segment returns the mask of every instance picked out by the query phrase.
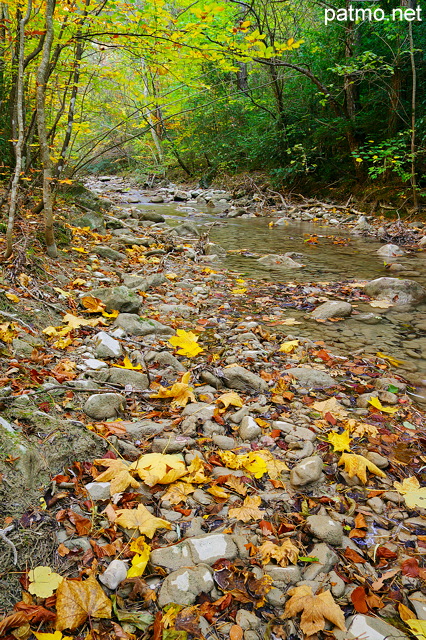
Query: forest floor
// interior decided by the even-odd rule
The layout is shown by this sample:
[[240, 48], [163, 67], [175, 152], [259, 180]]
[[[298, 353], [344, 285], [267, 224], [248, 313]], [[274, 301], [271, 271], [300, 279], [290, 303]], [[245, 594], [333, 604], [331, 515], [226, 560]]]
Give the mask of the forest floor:
[[[0, 435], [0, 637], [51, 640], [72, 636], [91, 640], [116, 638], [270, 640], [308, 638], [423, 638], [426, 631], [425, 560], [426, 534], [425, 404], [416, 404], [416, 391], [400, 373], [392, 355], [336, 354], [332, 343], [298, 335], [298, 321], [290, 309], [305, 309], [306, 293], [301, 285], [251, 279], [222, 268], [212, 258], [215, 248], [187, 221], [172, 229], [118, 203], [101, 215], [80, 208], [87, 221], [62, 222], [65, 239], [58, 261], [28, 251], [22, 240], [11, 261], [3, 264], [0, 299], [1, 430]], [[407, 291], [374, 293], [360, 283], [335, 282], [316, 293], [312, 323], [343, 323], [351, 305], [381, 301], [392, 304]], [[408, 292], [415, 306], [426, 293], [414, 280]], [[423, 227], [405, 227], [412, 240], [420, 247]]]

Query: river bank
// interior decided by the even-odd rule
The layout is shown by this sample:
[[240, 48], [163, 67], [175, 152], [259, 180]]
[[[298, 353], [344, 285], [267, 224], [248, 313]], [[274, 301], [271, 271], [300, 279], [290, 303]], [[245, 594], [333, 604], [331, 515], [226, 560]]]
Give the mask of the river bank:
[[[396, 282], [365, 286], [363, 281], [304, 279], [301, 256], [270, 251], [254, 237], [260, 258], [242, 245], [249, 234], [237, 236], [239, 252], [248, 251], [266, 278], [250, 277], [226, 268], [227, 253], [218, 241], [209, 241], [233, 219], [216, 228], [207, 200], [188, 211], [189, 204], [145, 203], [157, 194], [141, 194], [139, 202], [130, 202], [128, 190], [102, 213], [79, 208], [73, 213], [72, 242], [62, 249], [60, 261], [43, 259], [43, 276], [6, 266], [3, 281], [2, 308], [8, 305], [2, 326], [1, 457], [2, 528], [1, 607], [6, 617], [0, 627], [4, 634], [27, 625], [27, 630], [75, 629], [84, 634], [89, 611], [92, 633], [104, 637], [142, 637], [145, 632], [159, 638], [209, 637], [238, 639], [319, 637], [354, 638], [375, 631], [378, 638], [406, 637], [424, 615], [421, 593], [426, 522], [422, 499], [415, 491], [415, 480], [424, 485], [424, 404], [416, 404], [422, 368], [403, 369], [393, 349], [378, 349], [377, 337], [390, 340], [383, 327], [409, 324], [411, 341], [420, 340], [423, 289], [416, 279], [399, 289]], [[88, 573], [104, 610], [71, 607]], [[45, 565], [64, 579], [46, 594], [37, 595], [36, 578], [26, 570]], [[373, 336], [371, 346], [354, 344], [362, 332], [351, 326], [368, 327]], [[281, 233], [277, 217], [261, 220], [267, 232]], [[312, 598], [301, 619], [298, 599]], [[328, 238], [331, 252], [347, 247]], [[332, 333], [337, 325], [344, 340], [336, 344]], [[412, 349], [423, 361], [422, 342]], [[316, 242], [306, 242], [307, 251], [316, 251]], [[385, 319], [394, 313], [399, 325]]]

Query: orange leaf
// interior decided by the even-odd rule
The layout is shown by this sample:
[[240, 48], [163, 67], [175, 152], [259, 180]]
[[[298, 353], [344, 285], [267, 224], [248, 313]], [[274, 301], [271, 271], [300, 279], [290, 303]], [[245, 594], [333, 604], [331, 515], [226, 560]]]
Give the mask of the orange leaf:
[[84, 623], [88, 617], [93, 618], [104, 618], [108, 619], [111, 617], [112, 605], [110, 599], [106, 595], [93, 575], [92, 575], [85, 581], [75, 581], [64, 579], [62, 583], [58, 586], [56, 604], [57, 616], [56, 629], [61, 631], [65, 629], [75, 629]]
[[235, 624], [231, 627], [229, 634], [229, 636], [230, 640], [242, 640], [244, 636], [244, 634], [243, 630], [239, 625]]

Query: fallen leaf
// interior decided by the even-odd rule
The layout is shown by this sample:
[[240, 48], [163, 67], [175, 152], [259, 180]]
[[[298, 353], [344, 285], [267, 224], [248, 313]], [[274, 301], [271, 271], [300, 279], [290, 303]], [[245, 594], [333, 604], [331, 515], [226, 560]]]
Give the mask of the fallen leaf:
[[245, 496], [247, 492], [247, 487], [242, 481], [242, 480], [236, 477], [231, 475], [232, 476], [229, 476], [225, 484], [232, 489], [242, 496]]
[[216, 497], [220, 499], [225, 499], [229, 498], [229, 493], [222, 488], [216, 485], [212, 487], [211, 487], [206, 491], [215, 497]]
[[160, 386], [157, 393], [150, 396], [152, 398], [173, 398], [171, 405], [172, 408], [185, 407], [188, 401], [195, 402], [195, 397], [193, 392], [193, 388], [189, 386], [189, 383], [191, 372], [186, 372], [182, 377], [181, 382], [175, 382], [172, 386], [167, 388]]
[[[137, 550], [136, 555], [132, 558], [131, 563], [132, 566], [128, 569], [127, 578], [139, 577], [143, 575], [147, 564], [149, 560], [150, 556], [151, 549], [149, 545], [140, 537], [135, 541], [130, 545], [131, 550], [133, 551]], [[138, 542], [135, 546], [134, 542]]]
[[411, 619], [415, 619], [415, 615], [407, 606], [402, 603], [399, 603], [398, 607], [398, 611], [401, 618], [404, 622]]
[[[392, 365], [396, 367], [398, 367], [405, 363], [404, 362], [396, 359], [381, 352], [376, 352], [376, 356], [386, 360]], [[394, 390], [394, 394], [395, 393], [399, 390], [398, 389], [397, 387], [395, 392]]]
[[304, 585], [303, 586], [295, 587], [286, 592], [292, 597], [286, 602], [283, 618], [294, 618], [298, 613], [302, 613], [300, 623], [301, 631], [308, 636], [313, 635], [325, 629], [326, 619], [343, 631], [346, 631], [345, 621], [343, 612], [335, 602], [330, 591], [326, 591], [316, 596], [313, 593], [311, 587]]
[[368, 304], [374, 308], [386, 309], [393, 306], [394, 305], [390, 302], [385, 300], [373, 300]]
[[360, 422], [353, 419], [350, 419], [344, 422], [345, 428], [354, 437], [362, 437], [364, 436], [377, 437], [378, 433], [378, 429], [374, 426], [369, 424]]
[[372, 583], [371, 587], [375, 590], [380, 590], [384, 585], [385, 580], [389, 579], [393, 577], [400, 572], [400, 568], [397, 568], [384, 573], [379, 579]]
[[7, 323], [0, 323], [0, 340], [6, 343], [11, 343], [17, 334], [17, 325], [8, 321]]
[[142, 456], [136, 461], [130, 465], [130, 469], [135, 469], [140, 478], [146, 484], [151, 487], [158, 483], [161, 484], [171, 484], [183, 476], [187, 473], [187, 468], [181, 458], [175, 455], [156, 453], [150, 453]]
[[152, 538], [158, 528], [171, 529], [171, 524], [167, 521], [156, 517], [151, 514], [144, 505], [140, 504], [136, 509], [120, 509], [116, 511], [117, 518], [115, 522], [122, 527], [132, 529], [139, 529], [140, 533], [150, 538]]
[[205, 473], [207, 464], [199, 457], [195, 457], [190, 464], [187, 469], [187, 475], [182, 477], [183, 482], [195, 484], [203, 484], [208, 482], [212, 479]]
[[103, 618], [107, 619], [111, 617], [112, 606], [111, 602], [102, 589], [93, 575], [91, 575], [84, 581], [77, 581], [64, 579], [58, 588], [56, 596], [56, 608], [57, 614], [56, 629], [61, 631], [65, 629], [75, 629], [84, 623], [88, 617], [93, 618]]
[[258, 548], [261, 555], [261, 560], [263, 564], [268, 564], [271, 558], [275, 559], [280, 566], [284, 567], [288, 566], [289, 563], [296, 564], [298, 560], [299, 551], [298, 549], [289, 538], [285, 538], [281, 543], [281, 545], [278, 545], [270, 541], [266, 541]]
[[349, 431], [345, 431], [340, 434], [333, 432], [329, 433], [327, 437], [328, 441], [333, 447], [333, 451], [336, 452], [350, 451], [350, 443], [352, 440], [350, 437]]
[[165, 494], [161, 498], [162, 501], [166, 500], [170, 502], [171, 504], [176, 505], [181, 502], [185, 502], [188, 496], [195, 491], [195, 487], [194, 487], [189, 483], [182, 482], [178, 482], [169, 486]]
[[424, 620], [410, 619], [412, 620], [406, 620], [405, 623], [411, 630], [418, 640], [426, 640], [426, 621]]
[[94, 479], [97, 482], [111, 482], [110, 487], [110, 494], [112, 495], [123, 492], [130, 486], [137, 489], [141, 484], [130, 474], [130, 466], [125, 460], [103, 458], [94, 460], [95, 465], [105, 466], [109, 467]]
[[334, 396], [324, 401], [314, 402], [310, 407], [324, 416], [325, 414], [330, 413], [335, 419], [343, 420], [347, 417], [348, 413], [346, 409], [337, 400]]
[[248, 496], [244, 499], [243, 506], [229, 509], [229, 518], [235, 518], [244, 522], [248, 522], [252, 520], [259, 520], [263, 518], [265, 512], [258, 508], [261, 503], [261, 498], [258, 496]]
[[401, 407], [387, 406], [383, 406], [378, 398], [374, 397], [373, 397], [368, 400], [369, 404], [381, 411], [387, 413], [392, 414], [396, 413], [399, 409]]
[[237, 407], [243, 407], [243, 402], [239, 395], [235, 392], [229, 392], [221, 395], [217, 398], [216, 402], [222, 404], [226, 410], [230, 405]]
[[299, 340], [294, 340], [290, 341], [287, 341], [281, 344], [281, 345], [278, 351], [283, 352], [288, 354], [292, 353], [299, 344]]
[[198, 336], [191, 331], [187, 332], [181, 329], [177, 329], [176, 332], [177, 335], [173, 336], [168, 340], [170, 344], [178, 349], [177, 353], [189, 357], [195, 357], [204, 350], [197, 344]]
[[298, 321], [294, 318], [292, 317], [288, 317], [290, 318], [283, 319], [279, 321], [279, 325], [280, 324], [288, 326], [292, 326], [302, 324], [302, 322]]
[[236, 624], [233, 624], [230, 629], [229, 634], [229, 636], [230, 640], [243, 640], [244, 634], [242, 627]]
[[396, 481], [394, 484], [395, 489], [403, 496], [407, 506], [410, 508], [426, 508], [426, 487], [420, 487], [420, 484], [416, 477], [412, 476], [412, 477], [404, 479], [402, 483]]
[[356, 474], [365, 485], [367, 481], [367, 477], [366, 473], [367, 469], [372, 473], [380, 477], [386, 478], [386, 474], [380, 469], [366, 458], [363, 456], [355, 454], [343, 453], [338, 463], [339, 466], [344, 464], [345, 470], [352, 479]]
[[28, 590], [31, 594], [35, 595], [41, 598], [47, 598], [51, 596], [62, 582], [63, 581], [63, 577], [56, 573], [48, 566], [39, 566], [34, 569], [29, 571], [28, 576], [30, 583]]
[[117, 364], [113, 364], [112, 366], [129, 370], [142, 370], [143, 368], [140, 364], [134, 365], [133, 365], [128, 357], [123, 358], [123, 364], [121, 365]]
[[35, 636], [37, 640], [71, 640], [73, 639], [69, 636], [63, 636], [62, 632], [58, 630], [53, 633], [44, 633], [40, 632], [32, 631], [33, 635]]
[[101, 313], [105, 311], [106, 305], [98, 298], [88, 295], [90, 296], [85, 296], [81, 298], [81, 303], [88, 313]]
[[7, 298], [11, 301], [15, 303], [19, 302], [20, 300], [20, 299], [17, 295], [10, 293], [6, 292], [5, 294], [6, 298]]

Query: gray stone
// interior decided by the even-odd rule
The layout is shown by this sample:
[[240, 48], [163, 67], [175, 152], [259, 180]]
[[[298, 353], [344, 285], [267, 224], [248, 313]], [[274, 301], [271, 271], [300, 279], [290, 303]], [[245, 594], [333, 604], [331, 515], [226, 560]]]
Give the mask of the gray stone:
[[368, 451], [365, 455], [366, 458], [371, 462], [381, 469], [386, 469], [389, 465], [389, 459], [377, 453], [372, 451]]
[[317, 388], [327, 388], [339, 385], [339, 382], [328, 374], [326, 372], [308, 367], [296, 367], [288, 369], [283, 372], [286, 375], [291, 375], [302, 385], [308, 389]]
[[167, 351], [159, 352], [153, 351], [149, 351], [145, 356], [145, 361], [149, 363], [152, 362], [165, 366], [170, 367], [174, 370], [178, 372], [182, 372], [186, 371], [185, 367], [182, 364], [174, 355]]
[[283, 591], [273, 586], [266, 595], [266, 599], [268, 603], [272, 606], [277, 607], [283, 607], [285, 602], [287, 598]]
[[163, 453], [168, 453], [168, 454], [180, 452], [184, 450], [185, 448], [193, 446], [195, 443], [194, 439], [184, 436], [165, 438], [155, 438], [152, 443], [152, 452]]
[[136, 389], [141, 389], [143, 390], [148, 389], [149, 385], [148, 377], [145, 374], [138, 371], [131, 370], [118, 368], [111, 368], [109, 371], [108, 382], [124, 386], [129, 385]]
[[212, 503], [212, 497], [207, 494], [201, 489], [196, 489], [192, 495], [193, 499], [200, 504], [204, 505], [208, 505]]
[[350, 316], [352, 312], [352, 305], [346, 302], [342, 301], [330, 301], [322, 304], [318, 307], [310, 314], [311, 318], [315, 319], [319, 319], [338, 318]]
[[274, 565], [271, 564], [264, 566], [264, 572], [272, 578], [274, 585], [282, 585], [295, 584], [301, 580], [301, 569], [297, 566], [281, 567]]
[[158, 194], [156, 195], [151, 196], [150, 201], [152, 203], [163, 203], [164, 201], [164, 197], [161, 195]]
[[172, 229], [171, 233], [174, 234], [185, 237], [199, 237], [200, 233], [197, 227], [193, 224], [189, 222], [185, 222], [185, 223], [178, 225]]
[[96, 420], [104, 420], [108, 418], [118, 417], [124, 412], [126, 405], [126, 400], [122, 395], [114, 393], [102, 393], [89, 397], [84, 406], [84, 412], [90, 417]]
[[156, 223], [161, 223], [165, 221], [166, 219], [164, 216], [156, 212], [152, 211], [142, 211], [142, 210], [137, 212], [137, 216], [139, 220], [150, 221]]
[[95, 351], [95, 355], [100, 358], [117, 357], [122, 356], [122, 348], [120, 343], [105, 332], [101, 330], [94, 338]]
[[136, 289], [142, 291], [147, 291], [152, 288], [159, 286], [165, 282], [167, 282], [167, 278], [161, 273], [154, 273], [154, 274], [147, 276], [128, 274], [123, 274], [123, 281], [124, 285], [131, 289]]
[[421, 620], [426, 620], [426, 595], [419, 591], [415, 591], [417, 592], [412, 593], [408, 598], [415, 610], [417, 618]]
[[109, 500], [111, 496], [110, 490], [111, 482], [93, 482], [85, 485], [85, 488], [90, 496], [91, 500], [95, 502], [99, 500]]
[[126, 423], [126, 431], [134, 440], [139, 439], [143, 439], [147, 436], [156, 435], [162, 432], [167, 425], [168, 427], [171, 421], [166, 421], [159, 423], [149, 420], [141, 420], [143, 421], [132, 423]]
[[126, 254], [120, 252], [112, 248], [107, 246], [97, 245], [92, 250], [93, 253], [102, 257], [103, 258], [115, 261], [121, 261], [127, 258]]
[[381, 317], [373, 313], [363, 313], [365, 314], [361, 314], [353, 316], [355, 320], [356, 320], [365, 324], [373, 325], [378, 324], [382, 321]]
[[416, 304], [422, 302], [426, 297], [426, 289], [416, 282], [411, 280], [394, 278], [382, 277], [368, 282], [364, 287], [364, 292], [369, 296], [374, 298], [388, 301], [396, 305]]
[[244, 630], [252, 629], [256, 629], [260, 626], [261, 622], [260, 618], [258, 618], [255, 614], [244, 609], [239, 609], [239, 611], [237, 612], [235, 620], [237, 625], [238, 625]]
[[158, 565], [173, 570], [186, 566], [202, 563], [210, 565], [222, 558], [232, 560], [237, 557], [238, 550], [231, 535], [220, 534], [208, 534], [191, 538], [172, 546], [153, 550], [151, 553], [151, 564]]
[[195, 416], [199, 421], [204, 422], [212, 418], [214, 414], [215, 409], [214, 405], [202, 402], [196, 402], [187, 405], [183, 410], [181, 416]]
[[379, 618], [360, 614], [348, 618], [346, 622], [347, 628], [346, 632], [338, 630], [334, 633], [336, 640], [357, 640], [361, 639], [370, 640], [408, 640], [408, 635], [396, 628], [388, 624]]
[[297, 464], [290, 472], [290, 482], [295, 488], [304, 487], [318, 481], [322, 475], [323, 462], [321, 457], [317, 456], [313, 456], [306, 458]]
[[190, 199], [190, 195], [186, 192], [182, 190], [176, 190], [174, 194], [174, 200], [177, 201], [186, 201]]
[[345, 593], [346, 585], [342, 578], [334, 571], [330, 571], [328, 576], [330, 584], [331, 591], [334, 597], [338, 598], [342, 597]]
[[115, 326], [122, 328], [127, 334], [137, 336], [144, 336], [152, 334], [169, 336], [174, 334], [175, 330], [152, 319], [143, 319], [138, 315], [131, 313], [120, 313], [114, 322]]
[[313, 515], [306, 518], [307, 525], [313, 535], [323, 541], [334, 546], [339, 546], [342, 544], [343, 536], [343, 528], [341, 524], [332, 519], [328, 516], [317, 515]]
[[288, 435], [285, 438], [286, 442], [290, 442], [305, 441], [314, 442], [316, 439], [316, 433], [307, 428], [298, 426], [287, 422], [281, 421], [274, 421], [272, 425], [273, 429], [277, 429]]
[[92, 230], [98, 231], [100, 233], [105, 233], [105, 224], [102, 215], [96, 213], [91, 211], [87, 211], [84, 215], [80, 215], [72, 220], [72, 224], [77, 227], [82, 228], [87, 227]]
[[161, 587], [158, 598], [158, 606], [163, 607], [171, 603], [175, 603], [181, 605], [192, 605], [199, 594], [204, 593], [208, 593], [213, 589], [214, 585], [211, 568], [206, 565], [201, 564], [196, 567], [191, 566], [174, 571], [170, 575], [166, 577]]
[[239, 435], [242, 440], [246, 440], [251, 441], [261, 436], [262, 432], [261, 428], [259, 426], [251, 416], [245, 416], [242, 420], [239, 429]]
[[392, 244], [386, 244], [378, 249], [376, 253], [380, 256], [385, 257], [393, 257], [400, 256], [405, 254], [404, 250], [399, 247], [399, 246]]
[[228, 388], [236, 389], [244, 391], [253, 390], [257, 392], [268, 391], [268, 385], [261, 377], [242, 367], [237, 365], [223, 369], [223, 376], [225, 384]]
[[181, 304], [160, 304], [157, 308], [160, 314], [164, 315], [173, 316], [178, 316], [184, 318], [188, 318], [193, 315], [195, 311], [194, 307], [191, 307], [187, 305]]
[[336, 553], [325, 543], [316, 543], [307, 555], [318, 558], [318, 562], [312, 563], [304, 570], [303, 575], [304, 580], [315, 580], [317, 576], [321, 573], [327, 574], [335, 565], [339, 559]]
[[99, 288], [93, 290], [86, 294], [99, 299], [106, 305], [106, 311], [109, 312], [116, 310], [125, 313], [130, 314], [138, 312], [143, 302], [142, 298], [123, 285], [120, 286]]
[[99, 574], [99, 580], [106, 586], [111, 590], [115, 590], [123, 580], [125, 580], [127, 575], [128, 565], [124, 561], [120, 560], [113, 560], [108, 566], [103, 574]]
[[219, 449], [224, 450], [233, 450], [237, 446], [237, 442], [234, 438], [219, 434], [213, 434], [212, 438], [213, 442]]
[[289, 256], [274, 254], [268, 254], [258, 259], [259, 263], [271, 269], [289, 269], [300, 268], [304, 266], [302, 264], [294, 260]]

